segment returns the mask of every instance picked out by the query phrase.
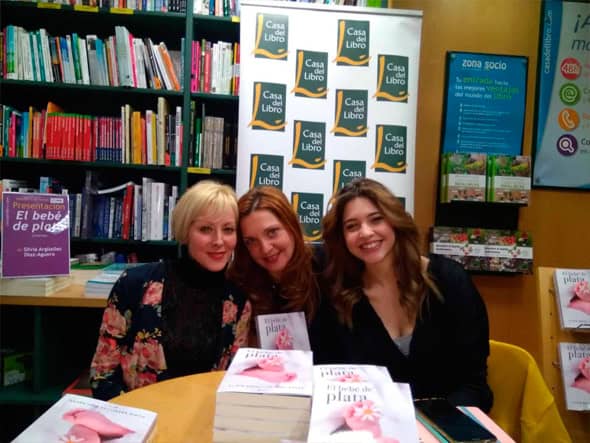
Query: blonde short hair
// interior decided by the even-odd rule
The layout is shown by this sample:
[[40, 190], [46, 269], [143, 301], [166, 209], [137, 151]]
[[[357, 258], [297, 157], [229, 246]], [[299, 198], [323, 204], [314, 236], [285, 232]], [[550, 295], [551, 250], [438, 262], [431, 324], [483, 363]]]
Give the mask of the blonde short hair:
[[238, 217], [237, 198], [235, 192], [230, 186], [210, 180], [203, 180], [192, 186], [186, 190], [177, 203], [172, 215], [172, 231], [176, 240], [181, 244], [186, 244], [188, 241], [188, 232], [191, 225], [195, 218], [201, 215], [207, 210], [214, 214], [221, 212], [227, 209], [231, 209], [236, 218], [236, 223]]

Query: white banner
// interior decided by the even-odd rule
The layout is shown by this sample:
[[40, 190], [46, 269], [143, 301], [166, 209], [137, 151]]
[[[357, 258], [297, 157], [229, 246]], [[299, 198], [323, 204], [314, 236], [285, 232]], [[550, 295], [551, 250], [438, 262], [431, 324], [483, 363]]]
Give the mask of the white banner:
[[241, 5], [239, 135], [236, 189], [239, 196], [257, 185], [271, 185], [283, 190], [299, 215], [307, 240], [319, 240], [321, 219], [334, 192], [356, 177], [370, 177], [383, 183], [401, 198], [410, 214], [414, 209], [415, 146], [419, 58], [422, 12], [416, 11], [244, 0]]

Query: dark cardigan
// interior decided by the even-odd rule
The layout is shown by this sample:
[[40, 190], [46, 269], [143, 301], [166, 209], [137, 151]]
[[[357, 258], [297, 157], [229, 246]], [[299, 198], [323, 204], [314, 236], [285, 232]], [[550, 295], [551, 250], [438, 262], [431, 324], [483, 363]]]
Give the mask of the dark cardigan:
[[492, 407], [493, 395], [486, 381], [489, 346], [488, 319], [485, 304], [469, 276], [458, 263], [440, 256], [431, 255], [429, 269], [443, 297], [442, 302], [430, 292], [422, 307], [414, 329], [408, 357], [404, 356], [391, 338], [365, 296], [353, 309], [353, 326], [352, 330], [338, 322], [334, 311], [324, 299], [312, 332], [312, 345], [315, 364], [340, 363], [371, 364], [386, 366], [395, 382], [410, 382], [413, 398], [446, 397], [455, 405], [469, 405], [476, 406], [487, 412]]

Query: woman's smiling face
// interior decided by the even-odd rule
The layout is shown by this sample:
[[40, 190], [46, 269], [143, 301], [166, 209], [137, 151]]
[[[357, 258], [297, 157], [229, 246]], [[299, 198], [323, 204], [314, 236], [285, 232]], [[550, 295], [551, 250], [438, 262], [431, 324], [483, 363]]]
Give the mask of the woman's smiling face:
[[295, 245], [293, 237], [282, 222], [270, 211], [265, 209], [260, 209], [254, 211], [240, 220], [240, 228], [244, 243], [252, 258], [258, 265], [267, 270], [272, 277], [278, 281], [287, 265], [293, 256]]

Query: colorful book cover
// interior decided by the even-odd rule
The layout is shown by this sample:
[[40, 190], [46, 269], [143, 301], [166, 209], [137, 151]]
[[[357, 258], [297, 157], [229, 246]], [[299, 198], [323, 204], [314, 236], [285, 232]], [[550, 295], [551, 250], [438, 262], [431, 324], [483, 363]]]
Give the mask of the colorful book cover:
[[563, 342], [559, 344], [559, 350], [561, 369], [566, 401], [566, 408], [569, 410], [582, 411], [590, 411], [590, 344], [586, 343], [565, 343]]
[[509, 203], [528, 204], [531, 185], [531, 160], [530, 156], [518, 156], [496, 155], [489, 157], [488, 164], [488, 179], [487, 200], [491, 202]]
[[234, 357], [218, 389], [218, 393], [231, 392], [286, 395], [295, 396], [312, 396], [312, 374], [313, 360], [311, 351], [295, 350], [266, 350], [251, 348], [240, 348]]
[[314, 370], [314, 389], [308, 443], [352, 442], [357, 443], [406, 443], [419, 441], [414, 410], [409, 384], [393, 383], [386, 370], [377, 368], [371, 369], [365, 366], [354, 368], [350, 366], [316, 366]]
[[441, 200], [441, 202], [460, 201], [485, 201], [486, 179], [486, 154], [476, 153], [448, 153], [444, 161], [445, 175], [443, 188], [447, 194]]
[[556, 269], [554, 273], [554, 285], [556, 300], [560, 315], [560, 322], [562, 329], [590, 329], [590, 269]]
[[294, 349], [307, 351], [311, 350], [304, 312], [302, 312], [260, 315], [256, 317], [256, 326], [260, 349], [279, 349], [290, 350]]
[[92, 442], [111, 441], [135, 443], [148, 441], [154, 429], [157, 417], [155, 412], [142, 409], [118, 405], [83, 396], [66, 394], [18, 436], [12, 443], [47, 442]]

